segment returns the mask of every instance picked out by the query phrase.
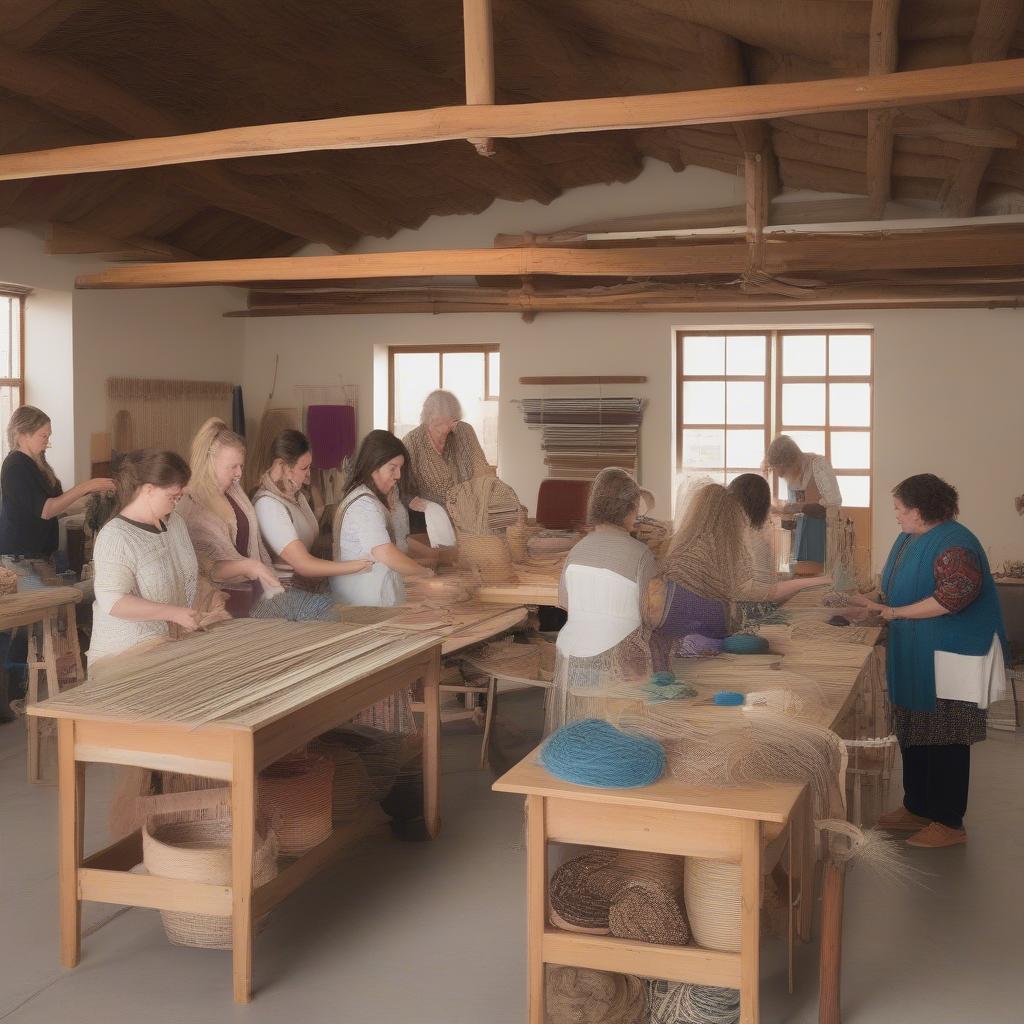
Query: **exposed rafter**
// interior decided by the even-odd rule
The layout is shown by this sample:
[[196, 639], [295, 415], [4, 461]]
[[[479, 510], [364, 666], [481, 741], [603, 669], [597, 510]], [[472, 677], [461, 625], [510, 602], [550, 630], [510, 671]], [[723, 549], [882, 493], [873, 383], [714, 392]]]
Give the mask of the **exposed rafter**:
[[756, 85], [652, 95], [488, 106], [461, 106], [243, 127], [171, 137], [144, 138], [0, 157], [0, 180], [74, 173], [85, 173], [329, 149], [360, 149], [481, 137], [518, 138], [585, 132], [724, 123], [836, 111], [879, 109], [1024, 92], [1024, 58], [878, 75], [770, 85]]
[[[495, 102], [494, 60], [491, 0], [463, 0], [464, 42], [466, 91], [466, 105], [491, 104]], [[492, 157], [495, 151], [493, 138], [478, 138], [469, 140], [481, 156]]]
[[[896, 110], [869, 111], [867, 134], [867, 182], [872, 218], [880, 218], [890, 197], [893, 150], [893, 127]], [[870, 75], [890, 74], [896, 71], [898, 64], [898, 24], [900, 0], [872, 0], [870, 29], [868, 70]]]

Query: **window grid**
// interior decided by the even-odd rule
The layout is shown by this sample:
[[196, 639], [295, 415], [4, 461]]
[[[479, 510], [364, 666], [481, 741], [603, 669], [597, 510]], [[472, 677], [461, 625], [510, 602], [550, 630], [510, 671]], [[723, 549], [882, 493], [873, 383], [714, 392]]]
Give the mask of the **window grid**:
[[[725, 466], [708, 467], [685, 465], [684, 460], [684, 430], [727, 430], [731, 428], [763, 429], [765, 449], [773, 436], [789, 431], [804, 432], [815, 431], [824, 433], [823, 453], [832, 462], [832, 432], [868, 433], [869, 445], [873, 434], [873, 396], [874, 336], [872, 331], [864, 329], [810, 329], [797, 330], [751, 331], [721, 331], [677, 332], [677, 470], [713, 475], [722, 474], [726, 481], [733, 473], [750, 472], [761, 473], [760, 467], [744, 467], [729, 465], [727, 434], [724, 458]], [[684, 383], [696, 382], [762, 381], [765, 388], [765, 424], [728, 424], [728, 391], [726, 387], [725, 423], [688, 423], [684, 406]], [[689, 375], [684, 372], [685, 342], [691, 337], [765, 337], [766, 345], [766, 376], [717, 374], [713, 375]], [[820, 384], [824, 390], [824, 422], [817, 424], [788, 424], [783, 419], [783, 384]], [[783, 354], [783, 338], [797, 336], [823, 336], [825, 340], [825, 366], [823, 376], [786, 375]], [[867, 425], [834, 427], [831, 423], [831, 387], [833, 383], [867, 384], [869, 389]], [[865, 336], [869, 338], [870, 374], [831, 374], [831, 338], [844, 335]], [[837, 477], [869, 477], [869, 509], [873, 503], [873, 468], [870, 464], [862, 468], [835, 469]], [[873, 460], [869, 446], [869, 463]]]
[[[10, 391], [8, 406], [10, 412], [25, 404], [25, 294], [18, 292], [11, 292], [0, 289], [0, 319], [10, 345], [6, 368], [10, 375], [0, 376], [0, 392]], [[8, 450], [6, 431], [1, 431], [0, 436], [0, 458], [6, 457]], [[9, 373], [16, 369], [18, 374]]]

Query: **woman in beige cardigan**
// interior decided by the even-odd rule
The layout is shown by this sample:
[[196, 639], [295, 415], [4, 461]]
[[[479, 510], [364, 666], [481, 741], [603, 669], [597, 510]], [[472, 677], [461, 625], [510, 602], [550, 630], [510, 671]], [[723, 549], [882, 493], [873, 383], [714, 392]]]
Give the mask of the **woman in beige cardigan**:
[[177, 511], [185, 519], [198, 559], [201, 572], [228, 593], [227, 610], [235, 617], [248, 617], [254, 603], [264, 594], [278, 593], [282, 588], [261, 538], [253, 506], [240, 485], [246, 450], [244, 440], [218, 418], [210, 418], [199, 430], [193, 440], [190, 459], [191, 479], [186, 495]]

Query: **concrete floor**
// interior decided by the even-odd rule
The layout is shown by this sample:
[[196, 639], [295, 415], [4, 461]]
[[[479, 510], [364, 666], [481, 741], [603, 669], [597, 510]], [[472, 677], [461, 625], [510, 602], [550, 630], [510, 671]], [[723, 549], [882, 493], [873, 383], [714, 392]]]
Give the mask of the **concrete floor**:
[[[524, 1024], [524, 866], [521, 800], [489, 792], [490, 776], [473, 768], [479, 736], [455, 733], [444, 737], [444, 831], [435, 843], [402, 843], [383, 837], [369, 840], [281, 905], [256, 941], [256, 997], [247, 1008], [231, 1004], [229, 953], [174, 948], [166, 942], [157, 913], [130, 909], [85, 938], [81, 966], [70, 972], [58, 966], [55, 790], [25, 783], [23, 728], [17, 723], [0, 726], [0, 1019], [11, 1024], [105, 1024], [141, 1020], [148, 1024], [371, 1022], [378, 1024]], [[858, 869], [850, 876], [847, 892], [843, 1002], [845, 1022], [1018, 1024], [1023, 1017], [1021, 918], [1024, 895], [1024, 738], [1002, 733], [976, 748], [967, 846], [945, 851], [908, 851], [911, 861], [925, 873], [922, 886], [895, 888]], [[797, 993], [786, 996], [781, 942], [764, 946], [763, 1021], [811, 1024], [817, 1020], [816, 958], [813, 946], [799, 948]], [[88, 849], [105, 843], [106, 770], [90, 767]], [[108, 919], [116, 908], [85, 905], [85, 928]]]

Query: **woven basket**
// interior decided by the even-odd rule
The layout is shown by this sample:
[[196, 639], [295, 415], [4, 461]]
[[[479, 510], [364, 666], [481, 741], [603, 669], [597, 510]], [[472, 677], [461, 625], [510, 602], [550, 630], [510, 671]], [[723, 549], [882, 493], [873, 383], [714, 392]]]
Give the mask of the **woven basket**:
[[706, 949], [739, 952], [741, 943], [741, 908], [742, 888], [740, 865], [687, 856], [683, 882], [685, 906], [691, 932], [696, 944]]
[[258, 784], [258, 798], [260, 811], [272, 822], [277, 835], [280, 853], [285, 856], [299, 856], [325, 841], [332, 834], [332, 783], [334, 764], [328, 757], [303, 755], [278, 761], [260, 773]]
[[525, 563], [529, 557], [528, 542], [530, 537], [540, 532], [540, 527], [527, 525], [525, 509], [522, 509], [519, 517], [515, 523], [506, 529], [506, 538], [513, 561], [517, 563]]
[[478, 583], [482, 585], [515, 584], [518, 580], [513, 566], [508, 544], [504, 536], [470, 534], [459, 532], [458, 539], [460, 568], [472, 583]]
[[374, 787], [363, 760], [357, 752], [342, 742], [333, 734], [328, 734], [315, 743], [314, 749], [324, 754], [333, 762], [332, 815], [335, 824], [353, 821], [374, 799]]
[[[232, 885], [231, 818], [223, 816], [214, 820], [164, 822], [158, 817], [149, 818], [142, 832], [144, 867], [152, 875], [224, 886]], [[161, 917], [168, 940], [177, 945], [230, 950], [232, 944], [232, 917], [162, 910]], [[258, 825], [253, 875], [254, 886], [262, 885], [277, 876], [277, 847], [273, 832]]]
[[4, 567], [0, 567], [0, 596], [8, 596], [16, 593], [18, 585], [18, 576], [14, 571]]

